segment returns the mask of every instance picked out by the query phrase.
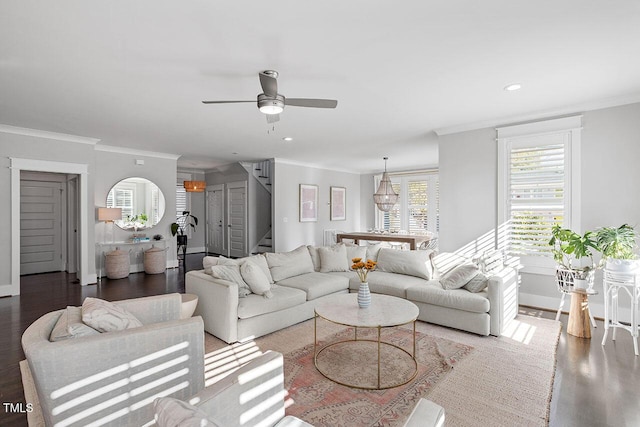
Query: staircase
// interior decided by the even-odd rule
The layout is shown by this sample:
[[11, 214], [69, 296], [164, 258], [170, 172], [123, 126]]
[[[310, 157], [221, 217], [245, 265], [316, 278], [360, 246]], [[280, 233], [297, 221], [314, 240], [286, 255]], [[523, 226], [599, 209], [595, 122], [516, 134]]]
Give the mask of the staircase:
[[[253, 163], [249, 162], [242, 162], [240, 163], [270, 195], [272, 193], [272, 176], [271, 172], [272, 166], [271, 160], [265, 160]], [[268, 252], [273, 252], [272, 228], [270, 226], [267, 232], [258, 242], [258, 244], [251, 249], [251, 253], [254, 254]]]
[[258, 244], [257, 249], [255, 253], [273, 252], [271, 229], [270, 229], [268, 233], [262, 238]]

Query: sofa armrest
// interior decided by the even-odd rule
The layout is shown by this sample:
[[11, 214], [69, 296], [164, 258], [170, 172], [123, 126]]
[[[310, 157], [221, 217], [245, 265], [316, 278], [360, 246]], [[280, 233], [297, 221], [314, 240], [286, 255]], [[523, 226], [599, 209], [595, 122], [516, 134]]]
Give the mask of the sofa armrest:
[[499, 336], [505, 329], [509, 322], [515, 318], [518, 312], [518, 273], [516, 269], [509, 267], [504, 267], [489, 277], [488, 288], [488, 295], [490, 303], [490, 335]]
[[285, 416], [284, 398], [285, 400], [283, 361], [282, 354], [271, 351], [267, 351], [229, 375], [190, 398], [189, 402], [208, 414], [214, 420], [221, 425], [232, 427], [237, 426], [248, 427], [257, 425], [266, 426], [272, 426]]
[[114, 301], [114, 304], [122, 307], [132, 314], [145, 325], [153, 323], [164, 322], [172, 320], [176, 320], [180, 318], [181, 308], [181, 295], [178, 293], [171, 293], [173, 294], [158, 295], [118, 301]]
[[191, 271], [186, 274], [185, 283], [185, 288], [186, 292], [198, 295], [198, 303], [196, 308], [195, 315], [201, 315], [204, 321], [204, 327], [206, 331], [228, 343], [237, 342], [238, 320], [238, 284], [228, 281], [214, 278], [210, 275], [206, 274], [202, 271]]
[[183, 400], [204, 388], [204, 335], [202, 319], [198, 317], [151, 324], [136, 328], [55, 342], [48, 341], [48, 335], [58, 314], [50, 313], [37, 320], [25, 332], [22, 340], [23, 348], [31, 370], [46, 425], [67, 424], [74, 420], [79, 424], [85, 425], [102, 420], [121, 421], [130, 425], [142, 425], [153, 419], [153, 401], [157, 396], [169, 395]]

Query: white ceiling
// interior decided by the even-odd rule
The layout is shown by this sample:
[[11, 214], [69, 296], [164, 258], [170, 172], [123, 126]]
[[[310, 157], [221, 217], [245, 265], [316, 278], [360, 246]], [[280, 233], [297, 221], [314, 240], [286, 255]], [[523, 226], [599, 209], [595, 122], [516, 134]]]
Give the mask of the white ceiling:
[[[178, 162], [181, 167], [204, 169], [235, 161], [274, 157], [359, 172], [381, 171], [383, 155], [390, 156], [389, 170], [421, 168], [437, 165], [437, 129], [463, 129], [474, 122], [488, 125], [640, 100], [640, 3], [636, 0], [603, 1], [593, 0], [417, 0], [398, 2], [376, 0], [171, 1], [161, 0], [74, 1], [0, 0], [0, 124], [99, 138], [102, 144], [183, 155]], [[273, 130], [254, 104], [204, 105], [201, 100], [254, 99], [261, 91], [257, 72], [267, 69], [279, 70], [279, 92], [289, 97], [331, 98], [339, 100], [336, 110], [287, 107]], [[502, 87], [517, 81], [524, 89], [509, 94]], [[294, 142], [283, 142], [284, 135], [294, 137]]]

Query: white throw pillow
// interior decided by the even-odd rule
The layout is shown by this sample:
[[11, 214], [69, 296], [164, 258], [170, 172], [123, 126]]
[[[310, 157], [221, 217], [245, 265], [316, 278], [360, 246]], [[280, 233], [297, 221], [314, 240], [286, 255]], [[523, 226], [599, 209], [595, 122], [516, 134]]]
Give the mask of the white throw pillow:
[[488, 277], [481, 272], [477, 273], [470, 281], [463, 286], [466, 290], [473, 293], [477, 293], [483, 291], [488, 285]]
[[319, 272], [321, 267], [320, 255], [319, 254], [318, 250], [319, 248], [314, 246], [308, 245], [307, 248], [310, 254], [314, 268], [314, 271]]
[[154, 402], [154, 419], [158, 427], [216, 427], [221, 425], [209, 417], [205, 412], [190, 404], [174, 398], [168, 397], [157, 398]]
[[320, 272], [338, 272], [349, 271], [350, 264], [348, 263], [346, 246], [342, 244], [338, 244], [330, 247], [322, 247], [318, 248], [319, 258], [320, 256]]
[[244, 281], [240, 272], [240, 266], [233, 264], [235, 265], [217, 265], [205, 269], [205, 273], [210, 275], [215, 278], [232, 282], [238, 284], [238, 296], [241, 298], [248, 296], [251, 292], [251, 290], [245, 281]]
[[247, 258], [245, 259], [253, 261], [262, 271], [268, 280], [270, 284], [271, 284], [275, 283], [271, 275], [270, 271], [265, 255], [261, 254], [259, 254]]
[[83, 322], [99, 332], [108, 332], [119, 331], [144, 326], [135, 316], [123, 308], [110, 302], [98, 298], [86, 297], [81, 308]]
[[203, 259], [203, 268], [205, 269], [212, 266], [217, 265], [218, 265], [219, 261], [219, 259], [218, 257], [210, 256], [205, 256]]
[[62, 313], [52, 331], [49, 339], [53, 342], [68, 339], [99, 334], [100, 332], [83, 323], [82, 320], [82, 311], [81, 307], [68, 306]]
[[442, 277], [459, 265], [465, 264], [471, 262], [469, 258], [453, 253], [444, 252], [436, 254], [432, 259], [433, 267], [433, 279], [438, 279]]
[[347, 258], [347, 262], [350, 269], [352, 264], [353, 264], [352, 260], [355, 258], [360, 258], [364, 261], [371, 258], [367, 258], [367, 246], [350, 245], [346, 245]]
[[377, 261], [379, 254], [380, 250], [383, 248], [382, 244], [378, 243], [379, 244], [375, 244], [366, 246], [366, 253], [367, 251], [366, 257], [367, 259], [371, 259], [373, 261]]
[[441, 278], [440, 281], [441, 286], [446, 290], [458, 289], [466, 285], [472, 278], [478, 274], [479, 270], [475, 264], [463, 264], [456, 267]]
[[377, 266], [380, 271], [402, 274], [408, 275], [430, 280], [432, 276], [432, 272], [430, 256], [433, 251], [425, 250], [414, 250], [408, 251], [382, 248], [379, 253], [377, 262]]
[[280, 253], [267, 253], [265, 254], [270, 271], [274, 281], [277, 282], [291, 277], [314, 272], [314, 268], [312, 260], [307, 247], [303, 245], [290, 252]]
[[271, 285], [268, 279], [262, 271], [263, 270], [251, 260], [246, 260], [240, 267], [240, 272], [244, 281], [245, 281], [253, 294], [262, 295], [266, 298], [272, 298]]

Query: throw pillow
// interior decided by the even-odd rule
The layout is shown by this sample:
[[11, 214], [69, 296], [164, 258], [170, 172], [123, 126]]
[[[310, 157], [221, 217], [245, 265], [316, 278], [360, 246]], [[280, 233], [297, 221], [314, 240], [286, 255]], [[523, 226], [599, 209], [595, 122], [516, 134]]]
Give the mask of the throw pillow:
[[500, 270], [504, 267], [504, 255], [502, 251], [496, 250], [491, 250], [489, 251], [485, 251], [478, 261], [479, 267], [483, 273], [494, 273]]
[[241, 298], [248, 296], [251, 292], [250, 288], [243, 279], [238, 265], [215, 265], [204, 271], [215, 278], [232, 282], [238, 285], [238, 296]]
[[221, 256], [218, 257], [218, 264], [216, 265], [238, 265], [240, 264], [240, 260], [238, 259], [233, 259], [225, 257], [221, 255]]
[[86, 297], [81, 308], [83, 322], [94, 329], [100, 332], [109, 332], [125, 330], [143, 326], [143, 324], [132, 314], [123, 308], [113, 303], [98, 298]]
[[252, 293], [263, 296], [266, 298], [272, 298], [271, 285], [268, 279], [262, 271], [263, 270], [250, 259], [244, 262], [240, 268], [240, 272], [244, 281], [247, 283]]
[[469, 292], [476, 293], [483, 291], [488, 285], [488, 277], [481, 272], [477, 273], [465, 286], [464, 284], [464, 289], [468, 290]]
[[220, 425], [209, 417], [205, 412], [190, 404], [174, 398], [169, 397], [155, 398], [154, 405], [154, 419], [158, 427], [215, 427]]
[[350, 245], [346, 245], [347, 257], [347, 262], [350, 270], [351, 268], [353, 258], [360, 258], [364, 261], [371, 258], [367, 258], [367, 246]]
[[430, 255], [432, 251], [426, 250], [414, 250], [408, 251], [382, 248], [379, 252], [377, 266], [380, 271], [408, 275], [430, 280], [432, 275]]
[[378, 243], [379, 244], [375, 244], [366, 246], [366, 258], [375, 261], [377, 261], [379, 253], [382, 247], [383, 247], [382, 244]]
[[99, 334], [99, 332], [82, 322], [82, 311], [81, 307], [68, 306], [62, 313], [52, 331], [49, 339], [53, 342], [68, 339]]
[[433, 269], [433, 279], [438, 279], [442, 277], [459, 265], [471, 262], [468, 258], [454, 253], [448, 253], [444, 252], [436, 254], [432, 259]]
[[310, 254], [314, 268], [314, 271], [319, 272], [321, 267], [321, 263], [320, 258], [318, 251], [319, 248], [314, 246], [308, 245], [307, 248]]
[[219, 261], [219, 259], [218, 257], [210, 256], [205, 256], [203, 259], [203, 268], [206, 269], [209, 267], [216, 265], [218, 265]]
[[268, 280], [270, 284], [274, 283], [265, 255], [260, 254], [249, 257], [245, 260], [250, 260], [254, 262], [262, 271]]
[[270, 271], [274, 281], [277, 282], [291, 277], [314, 272], [314, 268], [312, 260], [307, 247], [303, 245], [290, 252], [280, 253], [267, 253], [265, 254]]
[[446, 290], [458, 289], [466, 285], [479, 271], [478, 267], [474, 264], [463, 264], [456, 267], [441, 278], [440, 281], [441, 286]]
[[347, 257], [347, 250], [345, 245], [341, 244], [328, 247], [322, 247], [318, 248], [318, 251], [320, 259], [320, 272], [326, 273], [327, 272], [338, 272], [349, 271], [349, 263]]

